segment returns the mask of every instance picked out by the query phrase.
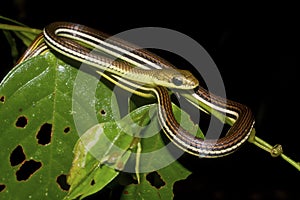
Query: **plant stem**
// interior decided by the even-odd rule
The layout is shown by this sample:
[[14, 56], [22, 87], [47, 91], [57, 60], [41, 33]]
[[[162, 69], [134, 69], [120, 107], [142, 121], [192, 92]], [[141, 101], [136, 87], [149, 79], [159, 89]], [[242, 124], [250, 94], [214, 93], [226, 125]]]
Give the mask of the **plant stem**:
[[[262, 149], [270, 153], [272, 157], [277, 157], [279, 156], [294, 167], [298, 170], [300, 171], [300, 163], [293, 160], [284, 154], [283, 153], [281, 145], [277, 145], [273, 146], [256, 136], [255, 135], [251, 135], [248, 141], [251, 143], [252, 143]], [[252, 134], [255, 134], [255, 130], [254, 130]]]
[[5, 24], [0, 24], [0, 29], [4, 30], [17, 31], [22, 32], [26, 32], [35, 34], [35, 35], [40, 33], [41, 31], [40, 29], [36, 29], [24, 26], [15, 25]]

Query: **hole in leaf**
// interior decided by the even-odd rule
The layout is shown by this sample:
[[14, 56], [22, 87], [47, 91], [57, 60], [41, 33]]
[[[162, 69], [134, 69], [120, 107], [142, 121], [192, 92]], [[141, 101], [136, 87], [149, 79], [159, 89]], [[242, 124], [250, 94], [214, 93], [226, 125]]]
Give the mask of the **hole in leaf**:
[[19, 144], [12, 152], [10, 156], [10, 160], [11, 166], [15, 166], [21, 164], [25, 159], [25, 155], [23, 151], [23, 149]]
[[19, 181], [26, 180], [31, 176], [42, 166], [41, 162], [33, 161], [35, 160], [31, 160], [24, 162], [24, 163], [16, 173], [17, 179]]
[[1, 96], [0, 98], [0, 102], [4, 103], [5, 101], [5, 96]]
[[67, 182], [67, 176], [65, 174], [61, 174], [63, 175], [58, 176], [56, 180], [57, 183], [62, 190], [68, 191], [70, 187], [70, 186]]
[[17, 126], [15, 127], [24, 128], [25, 128], [26, 124], [27, 126], [28, 121], [26, 117], [24, 116], [20, 116], [17, 120], [15, 125]]
[[100, 109], [100, 113], [102, 116], [106, 116], [106, 112], [103, 108], [101, 111]]
[[95, 180], [93, 179], [90, 184], [92, 187], [95, 183]]
[[64, 133], [69, 133], [70, 131], [70, 127], [67, 127], [64, 129]]
[[0, 184], [0, 192], [2, 192], [6, 187], [4, 184]]
[[128, 195], [129, 193], [126, 189], [125, 191], [124, 189], [123, 194]]
[[38, 140], [38, 144], [45, 145], [49, 144], [51, 141], [52, 125], [53, 124], [46, 123], [42, 125], [36, 136], [37, 140]]
[[165, 183], [161, 178], [160, 175], [156, 172], [152, 172], [148, 174], [147, 174], [146, 178], [150, 183], [150, 184], [158, 189], [166, 184]]

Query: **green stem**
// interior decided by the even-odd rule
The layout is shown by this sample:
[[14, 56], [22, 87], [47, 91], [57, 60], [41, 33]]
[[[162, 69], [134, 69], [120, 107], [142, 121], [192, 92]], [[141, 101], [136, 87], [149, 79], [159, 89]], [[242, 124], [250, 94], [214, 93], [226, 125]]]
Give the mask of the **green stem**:
[[42, 32], [41, 31], [40, 29], [36, 29], [24, 26], [15, 25], [5, 24], [0, 24], [0, 29], [5, 30], [16, 31], [20, 32], [24, 32], [31, 33], [36, 35]]
[[287, 156], [283, 154], [281, 154], [281, 157], [290, 164], [300, 171], [300, 163], [293, 160]]
[[[256, 136], [255, 135], [251, 135], [248, 141], [251, 143], [252, 143], [262, 149], [268, 152], [273, 156], [271, 157], [277, 157], [279, 156], [287, 162], [298, 170], [300, 171], [300, 163], [293, 160], [284, 154], [283, 155], [281, 145], [277, 145], [273, 146]], [[255, 134], [255, 131], [253, 131], [253, 134]]]
[[0, 25], [0, 31], [2, 28], [3, 32], [10, 31], [14, 32], [17, 37], [28, 47], [32, 42], [37, 35], [37, 34], [41, 33], [41, 30], [37, 29], [30, 28], [26, 26], [20, 25], [1, 24]]
[[[276, 157], [280, 156], [280, 157], [300, 171], [300, 163], [293, 160], [282, 153], [282, 149], [281, 145], [277, 145], [273, 146], [261, 139], [255, 135], [256, 133], [255, 129], [253, 129], [248, 140], [251, 144], [252, 143], [258, 147], [270, 153], [272, 157]], [[205, 112], [214, 116], [221, 121], [231, 126], [234, 124], [235, 120], [226, 116], [219, 112], [212, 109], [212, 108], [205, 104], [196, 100], [189, 94], [183, 94], [189, 101], [201, 110]]]

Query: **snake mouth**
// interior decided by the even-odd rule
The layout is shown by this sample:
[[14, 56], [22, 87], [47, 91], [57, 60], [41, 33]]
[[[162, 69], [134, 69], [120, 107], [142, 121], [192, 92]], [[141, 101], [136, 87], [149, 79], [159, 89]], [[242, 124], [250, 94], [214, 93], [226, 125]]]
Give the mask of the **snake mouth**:
[[198, 87], [199, 86], [199, 82], [196, 78], [195, 79], [193, 75], [192, 78], [191, 76], [188, 80], [187, 78], [188, 82], [188, 83], [185, 84], [188, 86], [188, 89], [194, 89]]

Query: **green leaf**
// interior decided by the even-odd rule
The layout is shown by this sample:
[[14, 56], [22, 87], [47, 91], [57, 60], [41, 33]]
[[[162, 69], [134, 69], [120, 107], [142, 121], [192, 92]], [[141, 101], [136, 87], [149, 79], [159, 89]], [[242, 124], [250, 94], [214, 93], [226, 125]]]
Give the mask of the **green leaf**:
[[132, 184], [126, 187], [123, 192], [121, 199], [124, 200], [141, 200], [139, 199], [148, 200], [158, 200], [173, 199], [174, 197], [173, 190], [174, 182], [185, 179], [192, 173], [186, 169], [178, 162], [175, 162], [165, 168], [159, 170], [154, 172], [141, 174], [140, 184]]
[[[80, 134], [84, 133], [86, 130], [99, 122], [111, 121], [119, 118], [115, 100], [110, 88], [100, 82], [92, 75], [79, 71], [75, 68], [70, 66], [59, 60], [49, 53], [44, 56], [37, 56], [23, 63], [16, 67], [5, 77], [0, 86], [0, 147], [1, 145], [0, 158], [1, 162], [0, 167], [0, 184], [1, 188], [0, 199], [26, 199], [30, 198], [35, 199], [61, 199], [67, 194], [68, 186], [65, 180], [71, 166], [73, 156], [72, 151], [75, 144]], [[97, 82], [96, 91], [89, 91], [89, 87], [82, 81], [93, 80]], [[93, 93], [95, 98], [90, 98], [89, 93]], [[84, 122], [80, 123], [80, 117], [84, 117]], [[83, 78], [78, 80], [79, 73]], [[76, 85], [76, 91], [72, 92]]]
[[68, 194], [64, 199], [74, 199], [79, 198], [81, 199], [100, 190], [104, 187], [110, 182], [118, 175], [118, 171], [114, 170], [114, 168], [104, 165], [90, 153], [91, 148], [98, 146], [105, 146], [102, 141], [107, 139], [104, 132], [104, 127], [100, 124], [96, 125], [90, 129], [84, 134], [81, 137], [78, 141], [74, 149], [74, 154], [75, 154], [71, 169], [69, 173], [68, 182], [70, 185], [70, 189]]
[[102, 189], [115, 178], [124, 167], [131, 154], [131, 150], [135, 147], [134, 143], [135, 139], [132, 133], [138, 134], [143, 130], [139, 124], [133, 123], [136, 121], [140, 123], [147, 123], [151, 120], [145, 116], [148, 111], [150, 106], [157, 106], [155, 105], [147, 105], [137, 109], [119, 121], [111, 122], [105, 122], [94, 126], [81, 136], [74, 149], [74, 158], [71, 170], [70, 171], [68, 179], [68, 183], [71, 185], [67, 199], [83, 198]]
[[[160, 128], [157, 122], [157, 116], [155, 115], [151, 120], [151, 125], [144, 130], [144, 135], [152, 135], [152, 137], [147, 137], [142, 140], [142, 146], [140, 166], [141, 173], [145, 171], [147, 172], [140, 175], [140, 184], [132, 184], [126, 187], [125, 188], [122, 194], [122, 200], [134, 200], [143, 199], [156, 200], [173, 199], [174, 196], [173, 191], [174, 182], [185, 179], [192, 173], [188, 169], [184, 168], [176, 159], [183, 153], [178, 148], [173, 146], [172, 143], [166, 144], [160, 134], [153, 134], [153, 130], [159, 130]], [[177, 120], [181, 119], [181, 125], [192, 133], [197, 133], [196, 135], [201, 138], [205, 138], [199, 127], [192, 122], [188, 114], [180, 110], [177, 106], [173, 105], [173, 111]]]

